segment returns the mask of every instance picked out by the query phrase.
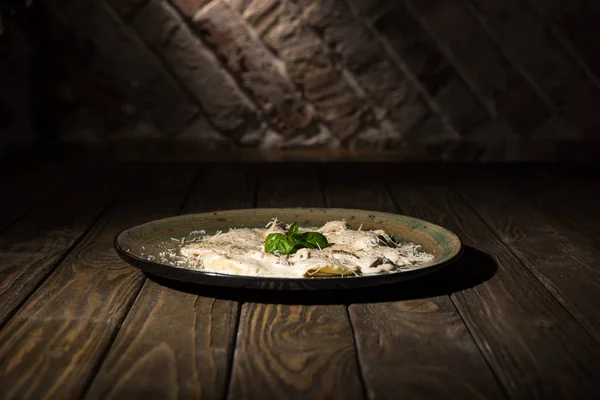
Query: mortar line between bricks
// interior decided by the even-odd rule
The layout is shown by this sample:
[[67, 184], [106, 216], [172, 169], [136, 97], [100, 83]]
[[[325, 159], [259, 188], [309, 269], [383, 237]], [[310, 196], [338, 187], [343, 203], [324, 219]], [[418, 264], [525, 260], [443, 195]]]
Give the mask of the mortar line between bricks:
[[[323, 132], [323, 128], [333, 136], [331, 126], [324, 120], [320, 116], [315, 106], [304, 94], [300, 88], [289, 76], [285, 63], [262, 39], [254, 27], [245, 20], [241, 13], [227, 2], [222, 0], [215, 0], [202, 6], [193, 12], [194, 18], [198, 15], [210, 5], [218, 2], [222, 3], [224, 7], [228, 8], [237, 18], [236, 19], [249, 36], [260, 46], [267, 56], [269, 61], [274, 67], [276, 71], [283, 81], [288, 85], [294, 95], [298, 97], [307, 108], [308, 111], [312, 113], [313, 119], [319, 128], [319, 132]], [[294, 130], [294, 135], [287, 139], [293, 142], [293, 139], [303, 135], [302, 128]], [[285, 69], [284, 72], [278, 71], [277, 64], [279, 63], [283, 64]], [[207, 45], [218, 59], [217, 53], [212, 45]], [[231, 72], [234, 77], [238, 75]], [[242, 83], [237, 83], [243, 87]]]
[[[392, 121], [389, 116], [393, 110], [386, 106], [375, 100], [371, 92], [360, 84], [358, 76], [352, 69], [343, 64], [343, 62], [338, 63], [342, 68], [342, 75], [347, 74], [346, 78], [352, 85], [356, 87], [355, 91], [361, 91], [361, 97], [364, 97], [369, 107], [373, 110], [376, 120], [382, 124], [385, 124], [393, 128], [392, 130], [396, 135], [397, 139], [409, 134], [410, 130], [416, 127], [425, 119], [425, 115], [418, 120], [404, 133], [399, 132]], [[315, 34], [323, 43], [329, 51], [333, 55], [332, 59], [338, 58], [343, 59], [343, 55], [338, 53], [332, 45], [325, 38], [323, 34], [321, 34], [317, 28], [313, 28], [313, 24], [300, 12], [300, 19], [313, 30]], [[354, 23], [368, 30], [352, 12], [344, 2], [341, 2], [341, 7], [345, 8]], [[386, 114], [384, 118], [379, 119], [377, 115], [376, 108], [380, 108], [385, 110]], [[396, 106], [399, 108], [410, 107], [405, 98], [402, 103]], [[390, 70], [394, 70], [392, 64], [384, 57], [379, 57], [377, 61], [384, 61], [388, 62], [390, 66]], [[396, 70], [396, 72], [401, 76], [402, 80], [412, 86], [408, 80], [401, 72]], [[402, 89], [396, 87], [392, 89]]]
[[434, 33], [425, 19], [415, 8], [411, 0], [405, 0], [406, 10], [409, 15], [427, 34], [430, 39], [437, 47], [440, 52], [454, 69], [457, 72], [458, 76], [465, 85], [469, 92], [478, 100], [488, 113], [490, 118], [494, 119], [498, 117], [498, 112], [495, 106], [492, 102], [487, 100], [485, 95], [481, 91], [478, 86], [468, 75], [464, 69], [455, 58], [451, 49]]
[[[333, 66], [339, 68], [334, 68], [332, 72], [336, 74], [340, 81], [347, 85], [350, 93], [352, 93], [354, 97], [362, 102], [367, 106], [366, 109], [373, 117], [373, 121], [378, 122], [375, 116], [376, 114], [367, 102], [365, 97], [360, 95], [357, 91], [355, 87], [340, 70], [340, 66], [333, 58], [330, 51], [326, 51], [325, 53], [331, 61]], [[330, 50], [320, 37], [312, 27], [304, 22], [296, 6], [285, 0], [281, 0], [281, 4], [288, 6], [294, 13], [295, 22], [301, 23], [306, 30], [315, 36], [320, 47], [325, 50]], [[354, 134], [345, 138], [340, 138], [336, 131], [332, 130], [330, 125], [326, 124], [330, 131], [334, 132], [334, 137], [340, 142], [347, 145], [350, 140], [357, 136]], [[316, 111], [318, 115], [323, 114], [319, 107], [316, 106], [313, 101], [309, 100], [308, 97], [304, 96], [306, 98]], [[256, 31], [255, 27], [244, 19], [246, 18], [236, 10], [236, 12], [244, 21], [245, 25]], [[261, 39], [261, 43], [268, 48], [272, 48], [262, 38], [262, 36], [257, 31], [256, 35]], [[361, 127], [370, 126], [365, 121], [364, 115], [359, 120]], [[375, 127], [380, 131], [383, 131], [379, 125], [379, 123], [375, 124], [370, 124]], [[273, 53], [278, 53], [278, 49], [273, 49]], [[286, 64], [284, 60], [278, 57], [280, 59]], [[360, 132], [360, 129], [355, 132]]]
[[[338, 53], [319, 31], [313, 24], [308, 21], [301, 11], [298, 11], [298, 18], [319, 40], [323, 46], [323, 47], [327, 49], [334, 66], [339, 67], [340, 75], [345, 78], [348, 84], [354, 91], [359, 98], [364, 99], [367, 104], [375, 116], [378, 114], [375, 111], [375, 103], [371, 95], [367, 89], [363, 88], [358, 79], [356, 74], [342, 62], [340, 61], [343, 57]], [[391, 123], [387, 118], [382, 120]], [[298, 8], [296, 5], [292, 5], [292, 7]]]
[[373, 25], [373, 22], [367, 18], [361, 17], [351, 1], [345, 0], [347, 6], [356, 19], [362, 22], [377, 40], [383, 49], [391, 63], [396, 67], [417, 90], [420, 96], [430, 113], [439, 117], [445, 129], [456, 139], [461, 139], [461, 134], [455, 128], [448, 117], [444, 112], [436, 101], [428, 92], [416, 76], [410, 69], [399, 53], [394, 50], [388, 39], [379, 34]]
[[[186, 96], [193, 105], [197, 107], [199, 112], [195, 113], [188, 122], [190, 124], [203, 115], [208, 125], [228, 141], [230, 144], [237, 145], [229, 136], [227, 132], [217, 126], [213, 121], [210, 115], [205, 109], [202, 104], [186, 86], [175, 72], [168, 62], [162, 58], [160, 54], [148, 44], [144, 38], [130, 25], [127, 22], [110, 4], [106, 3], [106, 0], [101, 0], [119, 22], [135, 37], [136, 41], [143, 50], [151, 55], [155, 62], [160, 68], [161, 71], [167, 75]], [[183, 128], [172, 136], [176, 136], [183, 132]], [[147, 4], [150, 2], [151, 0], [145, 3]], [[142, 10], [140, 8], [138, 12]]]
[[[159, 68], [159, 71], [168, 76], [182, 92], [192, 104], [198, 108], [198, 111], [176, 132], [171, 136], [174, 137], [180, 134], [184, 128], [194, 122], [199, 116], [204, 116], [208, 123], [213, 129], [224, 137], [229, 140], [229, 138], [224, 131], [217, 127], [208, 116], [208, 114], [202, 105], [182, 82], [169, 65], [160, 56], [139, 34], [128, 22], [124, 17], [120, 14], [109, 4], [105, 0], [101, 0], [104, 5], [111, 13], [116, 20], [121, 23], [128, 32], [133, 36], [136, 43], [141, 47], [143, 51], [147, 53], [152, 57]], [[140, 7], [135, 15], [130, 16], [132, 20], [143, 7]], [[148, 0], [143, 2], [145, 6], [152, 0]]]
[[514, 68], [531, 87], [536, 94], [547, 106], [556, 112], [556, 106], [550, 97], [542, 87], [538, 84], [533, 76], [518, 59], [513, 52], [506, 47], [486, 21], [486, 17], [482, 15], [475, 8], [471, 0], [459, 0], [463, 8], [470, 13], [487, 35], [489, 39], [496, 48], [499, 54]]
[[[323, 37], [310, 23], [308, 23], [297, 6], [288, 0], [281, 0], [282, 2], [286, 2], [295, 11], [298, 21], [304, 25], [308, 31], [312, 33], [318, 40], [321, 46], [326, 50], [334, 68], [337, 68], [339, 78], [345, 82], [357, 98], [362, 100], [372, 115], [378, 129], [382, 132], [384, 132], [383, 126], [377, 116], [373, 102], [368, 93], [359, 83], [354, 73], [347, 68], [343, 63], [337, 61], [335, 56], [336, 54]], [[400, 135], [394, 128], [393, 130], [399, 137]], [[352, 137], [346, 138], [346, 142], [352, 139]], [[391, 121], [387, 120], [392, 127]]]
[[591, 69], [583, 59], [577, 52], [573, 46], [570, 42], [560, 31], [554, 24], [548, 25], [548, 27], [553, 35], [561, 45], [566, 53], [570, 56], [579, 67], [588, 80], [590, 81], [597, 90], [600, 90], [600, 80]]
[[[130, 11], [121, 15], [124, 21], [129, 23], [138, 15], [140, 11], [148, 5], [152, 0], [141, 0], [139, 4], [135, 5]], [[114, 10], [116, 14], [121, 14], [116, 10]], [[113, 6], [109, 4], [108, 4], [111, 8]]]
[[[102, 10], [114, 25], [120, 29], [126, 34], [126, 39], [130, 42], [131, 46], [138, 50], [153, 61], [156, 68], [152, 73], [159, 77], [164, 78], [165, 83], [168, 85], [175, 83], [172, 78], [164, 69], [156, 59], [152, 53], [148, 51], [134, 31], [119, 13], [105, 0], [90, 2], [97, 5], [98, 9]], [[140, 120], [138, 115], [132, 115], [125, 118], [116, 126], [109, 129], [109, 134], [114, 134], [125, 128], [129, 128]], [[155, 119], [152, 116], [147, 122], [151, 123], [152, 128], [157, 130], [161, 134], [163, 138], [174, 137], [177, 133], [179, 129], [162, 129]], [[51, 17], [64, 29], [66, 28], [71, 29], [70, 25], [58, 17], [59, 11], [54, 7], [50, 7], [47, 11]], [[133, 101], [135, 105], [141, 107], [138, 109], [148, 113], [152, 111], [146, 104], [142, 104], [137, 96], [133, 95]], [[185, 97], [185, 93], [176, 92], [183, 95], [182, 100], [186, 101], [185, 106], [197, 108], [195, 104]], [[190, 110], [190, 117], [184, 121], [193, 119], [198, 109]], [[132, 92], [128, 91], [126, 95], [128, 101], [131, 100]], [[182, 89], [175, 85], [172, 87], [175, 91]], [[67, 12], [72, 13], [71, 9], [67, 7]]]
[[[242, 96], [255, 108], [255, 112], [258, 118], [259, 125], [266, 124], [271, 131], [282, 137], [285, 137], [272, 124], [269, 118], [268, 119], [262, 111], [260, 103], [245, 86], [240, 83], [240, 80], [227, 64], [220, 58], [218, 53], [215, 50], [199, 33], [197, 28], [191, 23], [191, 19], [182, 14], [179, 8], [172, 4], [172, 0], [169, 0], [167, 6], [171, 8], [179, 17], [180, 19], [179, 23], [181, 23], [187, 27], [195, 38], [209, 51], [216, 61], [221, 69], [229, 76]], [[197, 13], [201, 10], [199, 9], [194, 12]], [[209, 117], [210, 117], [210, 114], [204, 113]], [[210, 3], [207, 3], [203, 8]]]
[[580, 69], [586, 77], [593, 85], [598, 90], [600, 90], [600, 80], [585, 61], [581, 55], [577, 51], [569, 40], [554, 23], [550, 21], [541, 14], [535, 5], [531, 4], [531, 0], [524, 0], [526, 6], [544, 27], [559, 44], [567, 55]]
[[[133, 34], [143, 49], [153, 55], [156, 62], [162, 69], [177, 85], [189, 98], [191, 101], [199, 110], [188, 122], [186, 125], [190, 125], [200, 117], [203, 116], [205, 120], [212, 129], [226, 139], [229, 145], [238, 146], [235, 139], [232, 140], [230, 133], [226, 130], [222, 129], [215, 124], [210, 113], [208, 113], [198, 98], [188, 89], [186, 85], [166, 60], [162, 56], [159, 51], [154, 49], [133, 26], [129, 26], [126, 22], [110, 5], [106, 5], [115, 14], [117, 19]], [[184, 20], [180, 20], [175, 28], [168, 35], [173, 36], [183, 25], [189, 29], [195, 39], [200, 40], [192, 29], [187, 24]], [[258, 131], [265, 120], [259, 110], [255, 108], [254, 112], [256, 116], [257, 126]], [[251, 104], [254, 103], [245, 96], [245, 92], [241, 91], [244, 98]], [[176, 15], [181, 18], [180, 13], [171, 6], [167, 6], [172, 8]], [[212, 55], [219, 62], [218, 58], [213, 53]], [[144, 3], [147, 5], [153, 0], [151, 0]], [[185, 127], [175, 134], [181, 133]], [[144, 7], [140, 7], [139, 13]], [[207, 50], [212, 51], [206, 45]]]
[[243, 24], [245, 28], [249, 33], [263, 48], [269, 56], [277, 62], [281, 62], [285, 68], [285, 74], [283, 74], [284, 79], [296, 90], [309, 107], [312, 112], [314, 113], [316, 121], [324, 128], [337, 140], [339, 140], [333, 133], [331, 125], [321, 117], [317, 108], [306, 96], [303, 90], [289, 76], [287, 65], [279, 56], [277, 51], [269, 46], [261, 37], [254, 26], [246, 21], [242, 14], [236, 8], [232, 7], [228, 3], [227, 5], [231, 8], [238, 17], [239, 21]]

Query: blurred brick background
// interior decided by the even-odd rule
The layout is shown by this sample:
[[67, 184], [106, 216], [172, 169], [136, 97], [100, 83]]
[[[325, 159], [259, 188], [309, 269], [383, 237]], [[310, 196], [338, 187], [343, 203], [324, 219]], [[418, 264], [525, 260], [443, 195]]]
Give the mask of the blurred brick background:
[[[178, 146], [193, 152], [232, 151], [236, 149], [350, 151], [384, 154], [397, 152], [411, 159], [504, 161], [533, 160], [592, 160], [598, 153], [600, 133], [600, 1], [583, 0], [124, 0], [37, 0], [45, 6], [43, 32], [48, 56], [41, 62], [52, 84], [53, 114], [58, 134], [51, 139], [66, 147], [90, 149], [159, 147], [167, 151]], [[31, 146], [43, 131], [33, 135], [27, 109], [30, 97], [31, 45], [28, 38], [31, 23], [4, 16], [0, 47], [0, 124], [4, 149]]]

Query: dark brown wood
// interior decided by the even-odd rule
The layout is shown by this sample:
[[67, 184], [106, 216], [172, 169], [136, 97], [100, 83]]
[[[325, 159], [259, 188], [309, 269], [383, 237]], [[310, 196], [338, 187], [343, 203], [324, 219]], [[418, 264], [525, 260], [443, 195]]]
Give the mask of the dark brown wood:
[[[401, 179], [407, 175], [395, 167], [389, 180], [390, 189], [402, 213], [422, 218], [443, 225], [457, 233], [467, 246], [472, 246], [489, 255], [497, 265], [497, 271], [493, 277], [481, 284], [453, 293], [452, 298], [479, 347], [511, 398], [535, 399], [550, 398], [594, 398], [600, 395], [597, 383], [600, 376], [600, 346], [544, 287], [506, 246], [490, 230], [459, 197], [449, 190], [446, 184], [419, 183], [417, 179]], [[474, 263], [468, 267], [473, 270], [483, 267]]]
[[[24, 170], [5, 185], [24, 189], [15, 199], [0, 198], [0, 215], [10, 222], [0, 234], [0, 310], [6, 323], [0, 332], [0, 397], [5, 398], [210, 398], [502, 398], [535, 399], [600, 397], [600, 345], [598, 339], [598, 258], [596, 189], [591, 174], [568, 181], [568, 174], [539, 167], [547, 178], [522, 166], [497, 166], [323, 164], [321, 177], [313, 164], [288, 165], [209, 164], [197, 177], [184, 208], [180, 209], [197, 166], [162, 164], [145, 168], [108, 209], [102, 210], [130, 175], [115, 165], [55, 164], [61, 180], [52, 183], [53, 170]], [[404, 213], [436, 222], [458, 233], [468, 246], [462, 260], [448, 269], [408, 283], [379, 288], [302, 296], [282, 293], [255, 293], [185, 285], [145, 278], [117, 257], [111, 245], [116, 232], [135, 224], [173, 214], [255, 206], [320, 206], [360, 208]], [[30, 187], [38, 187], [39, 195], [27, 200]], [[257, 169], [261, 180], [256, 194]], [[26, 201], [19, 212], [19, 199]], [[386, 181], [390, 194], [380, 183]]]
[[154, 398], [170, 399], [189, 398], [218, 399], [224, 394], [238, 315], [238, 302], [219, 300], [162, 286], [158, 283], [147, 280], [131, 312], [128, 316], [99, 372], [86, 398], [97, 399], [116, 398], [131, 399]]
[[582, 168], [567, 167], [562, 173], [554, 173], [543, 169], [533, 176], [536, 180], [528, 184], [520, 184], [517, 188], [522, 192], [539, 207], [549, 212], [563, 226], [568, 227], [571, 231], [576, 232], [583, 236], [596, 247], [600, 245], [600, 175], [595, 171], [588, 171]]
[[[488, 179], [472, 180], [455, 184], [462, 195], [484, 220], [515, 253], [533, 274], [588, 331], [600, 342], [600, 310], [592, 299], [600, 299], [600, 270], [597, 265], [600, 260], [600, 250], [596, 247], [584, 245], [590, 240], [565, 221], [568, 226], [557, 223], [537, 206], [533, 196], [536, 195], [553, 203], [552, 192], [560, 199], [562, 188], [555, 180], [552, 186], [541, 184], [534, 175], [527, 175], [529, 179], [517, 179], [518, 183], [514, 183], [515, 179], [504, 180], [497, 172], [493, 180]], [[559, 209], [555, 209], [557, 215], [563, 213], [580, 222], [582, 226], [599, 226], [597, 221], [584, 222], [588, 208], [577, 207], [575, 201], [566, 201]], [[521, 195], [514, 190], [515, 185], [525, 190], [526, 195]], [[545, 202], [547, 207], [552, 205]]]
[[120, 260], [113, 248], [113, 239], [118, 232], [135, 224], [174, 214], [179, 210], [196, 169], [188, 166], [160, 165], [144, 171], [113, 208], [109, 210], [27, 302], [0, 332], [0, 387], [4, 388], [3, 398], [78, 398], [95, 372], [97, 366], [109, 347], [117, 330], [139, 291], [144, 279], [139, 271]]
[[[230, 387], [229, 398], [260, 399], [271, 398], [290, 399], [301, 398], [322, 399], [331, 398], [360, 399], [364, 396], [349, 319], [345, 305], [302, 305], [268, 304], [252, 302], [242, 306]], [[258, 202], [258, 207], [270, 207], [323, 206], [323, 200], [318, 178], [318, 170], [313, 166], [284, 164], [265, 167], [261, 169]]]
[[[417, 282], [407, 285], [396, 285], [377, 289], [389, 293], [389, 301], [378, 303], [364, 303], [352, 304], [349, 309], [357, 345], [361, 368], [370, 398], [416, 399], [465, 398], [504, 398], [503, 394], [486, 362], [448, 295], [429, 296], [430, 290]], [[361, 209], [397, 213], [397, 209], [393, 203], [383, 182], [384, 168], [371, 166], [356, 168], [349, 165], [328, 165], [322, 168], [324, 190], [328, 207]]]
[[360, 382], [351, 329], [346, 312], [346, 307], [342, 305], [289, 305], [254, 303], [245, 303], [242, 307], [229, 399], [267, 399], [324, 399], [333, 398], [356, 399], [364, 398]]
[[[152, 280], [146, 280], [143, 287], [92, 384], [85, 399], [125, 398], [132, 399], [156, 396], [169, 399], [186, 398], [220, 399], [225, 395], [239, 313], [239, 302], [198, 295], [204, 290], [196, 288], [189, 292], [179, 285], [168, 287]], [[214, 164], [206, 166], [195, 181], [181, 213], [190, 213], [239, 208], [253, 208], [255, 195], [255, 174], [251, 167], [242, 164], [232, 165]]]
[[[53, 270], [60, 261], [81, 238], [98, 216], [132, 175], [131, 171], [120, 172], [118, 167], [96, 166], [81, 167], [74, 170], [65, 168], [49, 168], [49, 172], [55, 173], [54, 178], [43, 172], [24, 178], [32, 187], [23, 188], [17, 196], [37, 197], [37, 192], [34, 188], [38, 182], [41, 199], [31, 200], [37, 203], [15, 223], [5, 229], [0, 235], [0, 327], [4, 324], [29, 295]], [[48, 182], [54, 183], [52, 191]]]
[[518, 185], [519, 190], [530, 200], [553, 217], [551, 221], [559, 231], [561, 236], [568, 236], [570, 244], [564, 248], [570, 254], [588, 264], [596, 265], [599, 259], [600, 239], [600, 176], [595, 169], [590, 171], [581, 167], [575, 169], [566, 167], [562, 174], [554, 173], [538, 175], [535, 184], [523, 185]]

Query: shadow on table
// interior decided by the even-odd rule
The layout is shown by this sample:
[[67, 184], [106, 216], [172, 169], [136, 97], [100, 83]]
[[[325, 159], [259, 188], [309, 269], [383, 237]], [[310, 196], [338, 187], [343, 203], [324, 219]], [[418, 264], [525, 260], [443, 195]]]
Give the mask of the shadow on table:
[[459, 260], [445, 268], [424, 277], [404, 282], [356, 289], [290, 291], [247, 289], [237, 289], [184, 283], [156, 277], [148, 278], [162, 285], [172, 289], [214, 298], [244, 302], [283, 304], [312, 304], [316, 305], [339, 304], [375, 303], [427, 298], [450, 294], [476, 286], [492, 278], [497, 270], [497, 265], [492, 257], [474, 248], [466, 246], [462, 255]]

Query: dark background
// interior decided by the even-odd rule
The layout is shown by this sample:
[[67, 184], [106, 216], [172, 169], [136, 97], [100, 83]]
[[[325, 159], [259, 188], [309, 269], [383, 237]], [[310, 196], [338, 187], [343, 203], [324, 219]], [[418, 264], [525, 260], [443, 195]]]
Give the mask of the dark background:
[[413, 161], [593, 161], [599, 151], [600, 121], [600, 2], [580, 0], [311, 0], [35, 0], [28, 6], [22, 1], [3, 1], [0, 43], [0, 147], [3, 157], [88, 157], [131, 159], [293, 159], [302, 158]]

